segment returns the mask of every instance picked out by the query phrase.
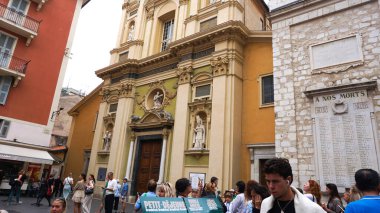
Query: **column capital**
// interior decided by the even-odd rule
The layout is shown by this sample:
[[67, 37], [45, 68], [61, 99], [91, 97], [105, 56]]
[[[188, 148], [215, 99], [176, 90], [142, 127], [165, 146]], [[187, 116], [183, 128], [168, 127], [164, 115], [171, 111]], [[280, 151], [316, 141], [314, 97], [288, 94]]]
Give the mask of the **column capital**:
[[229, 60], [228, 56], [220, 56], [213, 58], [210, 60], [210, 64], [212, 69], [213, 77], [227, 74], [229, 70], [228, 71]]
[[180, 0], [179, 3], [180, 6], [185, 5], [187, 5], [189, 1], [190, 0]]
[[178, 78], [178, 84], [183, 84], [190, 83], [192, 73], [193, 69], [193, 67], [189, 65], [190, 66], [178, 66], [177, 74]]
[[167, 128], [165, 128], [162, 130], [162, 134], [164, 138], [167, 138], [170, 132]]
[[122, 82], [120, 85], [120, 87], [118, 91], [119, 93], [119, 98], [132, 98], [134, 96], [133, 92], [135, 84], [133, 83], [135, 82]]
[[147, 12], [147, 17], [146, 15], [147, 19], [148, 20], [152, 20], [154, 16], [154, 10], [151, 10]]
[[136, 136], [134, 131], [131, 131], [130, 137], [130, 141], [133, 142], [136, 140]]

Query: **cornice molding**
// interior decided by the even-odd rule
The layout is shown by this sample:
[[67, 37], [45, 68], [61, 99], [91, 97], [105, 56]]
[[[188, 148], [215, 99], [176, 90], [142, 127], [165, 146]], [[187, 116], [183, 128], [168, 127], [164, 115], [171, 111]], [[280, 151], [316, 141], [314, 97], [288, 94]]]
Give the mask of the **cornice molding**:
[[169, 48], [175, 51], [194, 45], [204, 43], [208, 43], [213, 40], [219, 37], [225, 39], [232, 38], [236, 38], [235, 35], [240, 36], [244, 41], [248, 37], [249, 33], [249, 29], [240, 21], [228, 21], [215, 26], [203, 31], [199, 32], [178, 40], [174, 41], [169, 44]]
[[135, 69], [138, 67], [138, 60], [134, 59], [126, 59], [125, 61], [119, 62], [111, 65], [107, 67], [101, 69], [95, 72], [95, 73], [98, 77], [103, 78], [108, 75], [109, 75], [114, 72], [117, 72], [122, 70]]
[[135, 45], [136, 46], [143, 46], [144, 42], [143, 40], [132, 40], [125, 42], [121, 44], [119, 48], [116, 48], [110, 51], [111, 54], [118, 53], [122, 52], [129, 49], [130, 47]]
[[[178, 40], [174, 41], [170, 43], [167, 50], [154, 55], [152, 55], [142, 59], [130, 59], [110, 65], [95, 72], [97, 76], [104, 79], [108, 76], [121, 72], [127, 73], [130, 72], [136, 72], [140, 73], [149, 70], [150, 66], [161, 67], [159, 66], [181, 61], [180, 60], [179, 52], [188, 52], [191, 48], [193, 46], [194, 51], [200, 47], [205, 46], [226, 40], [234, 40], [243, 44], [245, 43], [250, 34], [250, 30], [240, 21], [229, 21], [203, 31], [199, 32]], [[141, 44], [140, 40], [133, 44]]]

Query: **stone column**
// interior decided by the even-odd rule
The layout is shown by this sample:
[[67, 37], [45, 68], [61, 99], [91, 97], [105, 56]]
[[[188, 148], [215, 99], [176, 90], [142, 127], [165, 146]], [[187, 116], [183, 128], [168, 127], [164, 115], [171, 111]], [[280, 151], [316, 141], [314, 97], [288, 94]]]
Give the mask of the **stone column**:
[[129, 151], [128, 158], [127, 167], [125, 177], [129, 178], [127, 179], [130, 180], [131, 178], [131, 172], [132, 162], [132, 158], [134, 147], [134, 145], [136, 138], [132, 132], [131, 138]]
[[213, 75], [213, 89], [212, 106], [211, 123], [209, 165], [209, 176], [215, 176], [221, 179], [221, 186], [222, 190], [230, 188], [240, 176], [240, 163], [237, 159], [240, 157], [241, 143], [241, 117], [242, 95], [242, 84], [241, 73], [242, 67], [235, 55], [231, 56], [227, 56], [227, 54], [223, 54], [212, 59], [211, 64]]
[[107, 102], [109, 90], [103, 89], [101, 92], [102, 97], [103, 95], [102, 102], [99, 107], [98, 117], [96, 123], [96, 127], [92, 145], [89, 165], [88, 174], [97, 174], [97, 171], [95, 171], [96, 163], [98, 152], [103, 145], [103, 134], [104, 122], [103, 118], [106, 116], [107, 112], [107, 107], [108, 103]]
[[[177, 23], [183, 23], [187, 16], [187, 10], [189, 2], [189, 0], [180, 0], [180, 1]], [[176, 33], [176, 37], [175, 38], [176, 40], [180, 39], [184, 37], [185, 29], [185, 25], [181, 24], [177, 24], [175, 29]]]
[[122, 172], [123, 169], [127, 160], [126, 157], [127, 137], [128, 139], [127, 131], [127, 127], [128, 121], [131, 116], [133, 112], [134, 98], [133, 99], [134, 89], [134, 84], [131, 82], [122, 82], [119, 89], [119, 95], [118, 106], [116, 114], [116, 118], [112, 136], [110, 153], [109, 158], [107, 172], [114, 171], [114, 178], [120, 177], [125, 172]]
[[173, 183], [179, 178], [183, 177], [184, 161], [184, 153], [185, 149], [188, 130], [187, 128], [189, 121], [188, 104], [190, 99], [191, 89], [190, 82], [192, 70], [191, 66], [184, 67], [178, 67], [178, 81], [177, 96], [175, 114], [175, 120], [173, 132], [173, 140], [171, 156], [170, 168], [170, 174], [169, 181]]
[[147, 57], [149, 53], [151, 36], [153, 32], [152, 33], [153, 21], [154, 11], [149, 11], [151, 12], [148, 12], [146, 21], [146, 25], [144, 37], [144, 43], [141, 58]]
[[165, 163], [166, 161], [166, 154], [168, 135], [168, 131], [169, 130], [165, 129], [163, 131], [163, 139], [162, 150], [160, 164], [159, 178], [158, 183], [160, 183], [164, 182]]

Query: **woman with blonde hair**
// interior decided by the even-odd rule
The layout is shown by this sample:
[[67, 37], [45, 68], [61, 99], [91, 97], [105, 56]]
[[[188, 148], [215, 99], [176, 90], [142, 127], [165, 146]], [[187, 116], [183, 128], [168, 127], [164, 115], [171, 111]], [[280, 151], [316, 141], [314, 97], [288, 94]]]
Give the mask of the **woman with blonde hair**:
[[316, 181], [312, 180], [308, 180], [304, 185], [303, 187], [304, 193], [304, 195], [310, 199], [312, 201], [318, 204], [319, 205], [321, 205], [321, 190], [320, 186]]
[[85, 194], [84, 192], [86, 187], [86, 182], [85, 184], [86, 176], [85, 174], [81, 174], [79, 177], [80, 180], [77, 182], [73, 190], [74, 192], [72, 199], [74, 203], [74, 213], [81, 213], [81, 208]]
[[66, 211], [66, 200], [63, 198], [56, 198], [53, 202], [51, 206], [50, 213], [65, 213]]
[[354, 201], [359, 200], [361, 199], [363, 195], [362, 194], [357, 188], [356, 186], [352, 186], [350, 189], [349, 194], [350, 195], [349, 198], [349, 202], [353, 202]]
[[92, 203], [93, 195], [95, 184], [95, 180], [94, 175], [90, 174], [89, 179], [88, 177], [88, 182], [86, 184], [85, 196], [83, 200], [82, 206], [83, 210], [83, 213], [90, 213]]
[[159, 196], [157, 197], [175, 197], [175, 192], [173, 186], [168, 182], [164, 182], [157, 186], [157, 193], [155, 193]]

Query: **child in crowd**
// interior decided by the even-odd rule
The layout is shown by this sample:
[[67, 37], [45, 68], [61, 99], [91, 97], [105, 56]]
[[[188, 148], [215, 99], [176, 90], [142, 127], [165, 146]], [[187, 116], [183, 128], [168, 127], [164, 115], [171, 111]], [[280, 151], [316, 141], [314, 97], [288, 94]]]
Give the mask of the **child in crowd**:
[[224, 199], [225, 199], [224, 203], [227, 209], [226, 213], [230, 213], [230, 207], [232, 199], [232, 193], [230, 191], [226, 191], [224, 195]]

